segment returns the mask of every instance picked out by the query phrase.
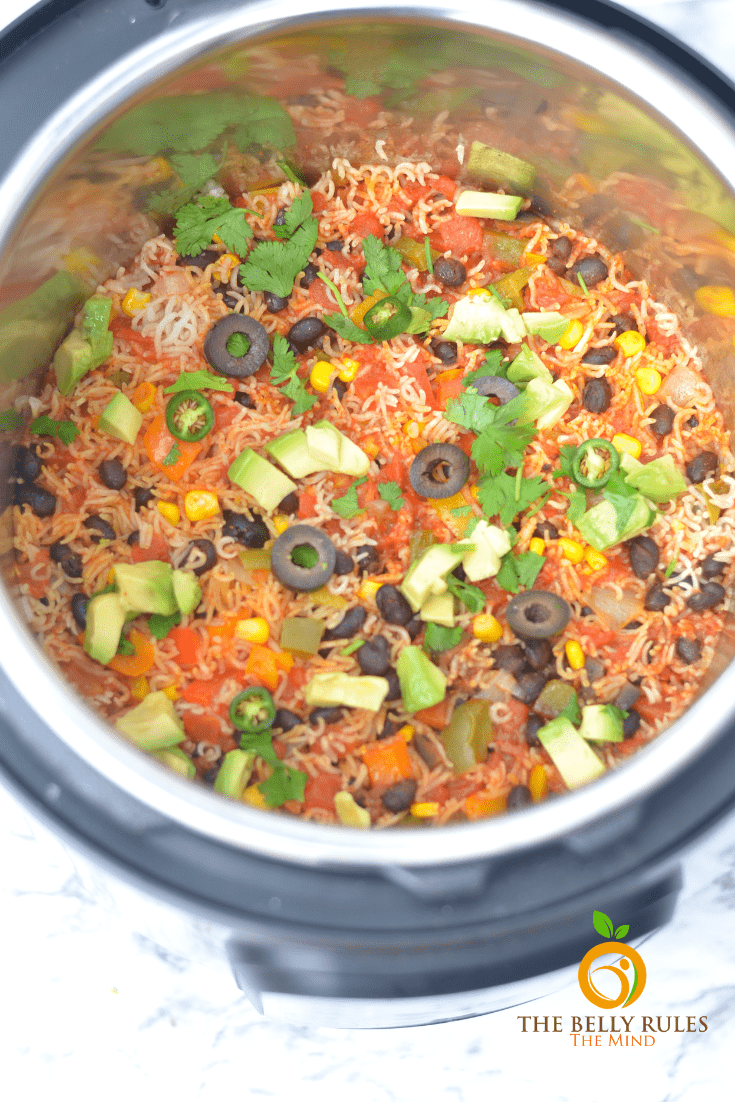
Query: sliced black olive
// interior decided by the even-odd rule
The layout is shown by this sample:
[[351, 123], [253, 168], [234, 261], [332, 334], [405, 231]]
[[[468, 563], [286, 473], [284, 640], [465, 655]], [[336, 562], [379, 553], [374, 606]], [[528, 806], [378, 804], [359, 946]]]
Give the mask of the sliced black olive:
[[525, 653], [522, 647], [518, 644], [512, 645], [504, 644], [495, 648], [493, 652], [493, 657], [496, 667], [510, 672], [514, 676], [518, 676], [526, 667], [526, 662]]
[[712, 451], [704, 451], [690, 460], [685, 469], [686, 475], [690, 482], [696, 484], [700, 484], [706, 479], [712, 476], [716, 472], [718, 464], [718, 458]]
[[699, 592], [691, 595], [686, 602], [689, 608], [696, 612], [707, 610], [714, 607], [722, 601], [726, 595], [725, 589], [718, 583], [713, 581], [709, 581], [704, 584]]
[[572, 250], [572, 242], [567, 236], [560, 236], [552, 241], [550, 246], [553, 255], [565, 261], [568, 260]]
[[387, 623], [404, 626], [413, 618], [413, 611], [406, 598], [394, 585], [384, 584], [378, 590], [376, 594], [376, 603], [382, 617]]
[[310, 592], [324, 585], [333, 574], [336, 560], [336, 549], [331, 539], [324, 532], [310, 525], [298, 524], [287, 529], [276, 539], [271, 552], [271, 570], [279, 581], [286, 586], [300, 592]]
[[277, 209], [277, 211], [273, 223], [274, 226], [281, 226], [285, 225], [286, 207], [281, 207]]
[[566, 262], [559, 257], [552, 256], [547, 258], [546, 263], [546, 267], [556, 275], [561, 276], [565, 275], [567, 268]]
[[542, 670], [552, 659], [552, 650], [551, 645], [547, 639], [529, 639], [525, 645], [525, 658], [529, 665], [535, 670]]
[[652, 422], [649, 426], [651, 432], [658, 437], [663, 437], [669, 434], [673, 429], [675, 413], [673, 409], [665, 404], [660, 404], [651, 412]]
[[285, 496], [278, 505], [278, 512], [287, 515], [292, 515], [298, 512], [299, 504], [299, 498], [297, 493], [294, 491]]
[[86, 627], [87, 609], [89, 602], [89, 598], [82, 593], [76, 593], [72, 596], [70, 604], [72, 615], [78, 627], [83, 631]]
[[570, 282], [577, 283], [580, 274], [586, 287], [591, 288], [605, 280], [608, 276], [608, 269], [601, 257], [595, 255], [578, 260], [570, 269], [567, 277]]
[[312, 710], [309, 714], [309, 723], [315, 724], [322, 720], [328, 725], [339, 722], [343, 715], [343, 709], [340, 707], [319, 707]]
[[314, 347], [317, 343], [326, 333], [326, 327], [320, 318], [313, 316], [308, 316], [299, 319], [289, 330], [286, 337], [296, 347], [299, 352], [305, 352]]
[[117, 537], [114, 528], [106, 521], [101, 517], [97, 515], [92, 515], [83, 521], [83, 526], [97, 534], [92, 536], [92, 541], [98, 543], [102, 540], [115, 540]]
[[357, 606], [347, 610], [341, 620], [335, 627], [326, 629], [323, 635], [323, 640], [325, 641], [350, 638], [359, 632], [363, 627], [367, 618], [367, 610], [361, 606]]
[[402, 697], [400, 683], [397, 673], [394, 669], [388, 669], [383, 675], [388, 682], [389, 687], [386, 697], [386, 701], [393, 701]]
[[449, 498], [459, 492], [468, 480], [470, 470], [468, 457], [462, 449], [455, 445], [447, 443], [436, 443], [426, 447], [415, 457], [409, 469], [409, 479], [412, 487], [419, 496], [431, 499]]
[[707, 556], [703, 561], [700, 568], [702, 576], [706, 579], [711, 579], [724, 573], [727, 564], [721, 560], [717, 559], [714, 553]]
[[355, 656], [362, 673], [369, 676], [383, 676], [390, 667], [391, 649], [388, 640], [382, 636], [377, 636], [365, 643], [360, 647]]
[[14, 493], [14, 502], [19, 505], [28, 505], [33, 513], [40, 518], [45, 518], [53, 515], [56, 507], [56, 497], [45, 489], [33, 483], [21, 483], [16, 486]]
[[606, 365], [611, 363], [617, 356], [617, 350], [611, 346], [590, 349], [582, 356], [582, 363], [590, 365]]
[[630, 682], [626, 682], [615, 697], [613, 704], [622, 710], [628, 710], [639, 698], [641, 694], [640, 688]]
[[496, 398], [501, 405], [507, 404], [519, 395], [519, 389], [510, 381], [494, 375], [487, 375], [476, 378], [472, 383], [473, 388], [482, 396]]
[[641, 715], [634, 709], [629, 709], [627, 715], [623, 721], [623, 736], [626, 740], [634, 736], [638, 730], [641, 722]]
[[467, 277], [467, 273], [465, 265], [459, 261], [453, 258], [448, 258], [440, 257], [434, 264], [434, 278], [440, 283], [447, 287], [457, 287], [464, 283]]
[[233, 539], [251, 549], [262, 548], [271, 536], [263, 518], [256, 514], [251, 517], [229, 510], [223, 510], [223, 516], [225, 523], [222, 530], [222, 535]]
[[22, 445], [18, 445], [13, 449], [12, 469], [15, 477], [24, 481], [31, 482], [35, 481], [41, 472], [42, 464], [41, 460], [36, 453], [34, 449]]
[[417, 788], [417, 782], [411, 778], [397, 783], [388, 788], [381, 796], [381, 800], [385, 808], [390, 811], [396, 813], [408, 809], [413, 803]]
[[351, 556], [338, 548], [336, 552], [335, 570], [335, 574], [339, 576], [350, 573], [354, 570], [355, 564]]
[[533, 703], [541, 692], [547, 680], [545, 673], [542, 671], [530, 671], [520, 675], [512, 691], [512, 696], [522, 703], [529, 705]]
[[180, 255], [176, 263], [183, 266], [194, 266], [203, 270], [209, 265], [218, 261], [221, 254], [215, 250], [205, 250], [194, 256], [189, 254]]
[[50, 545], [49, 550], [49, 554], [52, 561], [61, 567], [65, 574], [70, 577], [75, 578], [81, 578], [83, 574], [82, 558], [68, 545], [59, 540]]
[[507, 798], [507, 809], [512, 810], [519, 809], [528, 806], [533, 802], [529, 788], [524, 785], [515, 785], [509, 792]]
[[506, 621], [513, 632], [521, 639], [549, 638], [561, 632], [568, 623], [571, 613], [568, 603], [558, 595], [542, 590], [530, 590], [512, 598], [506, 608]]
[[437, 357], [442, 363], [448, 365], [456, 362], [458, 349], [456, 342], [444, 341], [438, 338], [433, 338], [429, 344], [429, 348], [433, 355]]
[[119, 459], [105, 459], [98, 468], [101, 481], [107, 487], [114, 490], [119, 490], [123, 488], [127, 480], [127, 472]]
[[318, 276], [318, 268], [313, 263], [309, 262], [303, 270], [302, 276], [299, 282], [302, 288], [309, 288]]
[[233, 400], [245, 408], [250, 409], [256, 408], [255, 403], [251, 396], [245, 391], [238, 391], [233, 396]]
[[671, 596], [660, 583], [656, 583], [647, 591], [644, 602], [644, 608], [648, 611], [661, 611], [671, 603]]
[[291, 730], [303, 721], [300, 716], [286, 708], [277, 708], [272, 727], [285, 732]]
[[288, 304], [288, 298], [281, 297], [270, 291], [264, 291], [265, 304], [269, 312], [273, 313], [277, 313], [285, 309]]
[[582, 395], [582, 404], [584, 408], [593, 413], [602, 413], [608, 409], [612, 399], [612, 388], [608, 380], [604, 378], [595, 378], [587, 380], [585, 384]]
[[461, 582], [466, 582], [467, 578], [466, 573], [461, 563], [452, 572], [452, 576], [456, 578]]
[[698, 639], [692, 639], [684, 637], [679, 637], [676, 642], [676, 653], [679, 658], [688, 665], [698, 661], [701, 658], [703, 646], [702, 642]]
[[[200, 538], [194, 540], [189, 543], [179, 564], [180, 568], [190, 569], [199, 577], [217, 564], [217, 552], [215, 546], [210, 540]], [[194, 560], [199, 564], [195, 566], [190, 566], [190, 560]], [[204, 556], [204, 563], [200, 561]]]
[[378, 552], [374, 545], [364, 544], [355, 549], [355, 557], [358, 571], [360, 574], [378, 572], [380, 568], [380, 560]]
[[559, 538], [559, 530], [553, 523], [547, 520], [541, 520], [536, 526], [533, 533], [533, 538], [541, 538], [545, 540], [555, 540]]
[[621, 313], [612, 316], [609, 320], [613, 327], [610, 336], [616, 336], [628, 331], [636, 331], [638, 327], [636, 319], [630, 313]]
[[154, 494], [152, 490], [146, 487], [136, 486], [133, 490], [133, 495], [135, 503], [135, 511], [138, 512], [143, 508], [149, 505], [154, 499]]
[[644, 580], [657, 569], [660, 556], [659, 549], [654, 540], [646, 536], [639, 536], [627, 542], [631, 566], [634, 573], [637, 577]]
[[[203, 348], [204, 356], [212, 367], [221, 374], [236, 378], [244, 378], [252, 375], [263, 365], [270, 348], [268, 335], [263, 325], [255, 319], [245, 314], [230, 314], [214, 323], [204, 339]], [[242, 355], [236, 356], [229, 352], [227, 346], [229, 339], [235, 334], [241, 334], [250, 342], [247, 351]]]
[[420, 616], [416, 614], [404, 625], [406, 630], [408, 633], [411, 640], [415, 639], [425, 627], [425, 622], [421, 620]]

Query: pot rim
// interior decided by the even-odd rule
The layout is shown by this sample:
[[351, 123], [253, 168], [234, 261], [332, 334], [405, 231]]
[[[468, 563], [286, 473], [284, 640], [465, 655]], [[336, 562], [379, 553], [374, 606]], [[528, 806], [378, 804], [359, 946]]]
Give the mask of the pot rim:
[[[46, 726], [74, 752], [141, 802], [186, 829], [264, 856], [315, 866], [429, 866], [503, 856], [569, 835], [644, 798], [682, 769], [719, 736], [735, 715], [735, 698], [727, 676], [721, 675], [676, 723], [617, 770], [557, 801], [539, 804], [516, 815], [429, 831], [364, 831], [320, 825], [285, 816], [265, 815], [179, 778], [129, 744], [83, 704], [41, 650], [8, 593], [0, 590], [0, 636], [12, 641], [3, 658], [3, 669]], [[731, 121], [691, 77], [635, 41], [614, 37], [585, 19], [525, 0], [494, 0], [480, 11], [466, 3], [448, 9], [441, 0], [403, 0], [399, 7], [373, 6], [370, 0], [325, 0], [307, 14], [296, 4], [262, 0], [200, 17], [172, 16], [167, 30], [128, 54], [69, 98], [32, 137], [0, 185], [0, 208], [8, 213], [4, 245], [29, 204], [25, 202], [94, 128], [133, 97], [183, 66], [232, 42], [292, 30], [304, 30], [347, 18], [397, 24], [410, 21], [496, 35], [551, 55], [558, 54], [595, 73], [660, 116], [678, 135], [697, 134], [697, 143], [684, 139], [724, 179], [735, 180], [735, 132]], [[608, 73], [625, 72], [625, 88]]]

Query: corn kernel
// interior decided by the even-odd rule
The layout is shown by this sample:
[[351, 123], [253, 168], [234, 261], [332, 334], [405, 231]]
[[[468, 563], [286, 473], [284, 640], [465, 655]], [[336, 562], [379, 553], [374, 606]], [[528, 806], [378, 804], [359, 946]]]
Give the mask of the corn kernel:
[[627, 358], [630, 358], [642, 352], [646, 346], [645, 337], [635, 329], [618, 334], [613, 341], [613, 346]]
[[540, 266], [546, 263], [548, 258], [540, 254], [529, 252], [523, 254], [523, 263], [528, 266]]
[[585, 550], [584, 559], [593, 571], [604, 569], [603, 568], [608, 565], [608, 560], [602, 553], [591, 547], [589, 547]]
[[414, 727], [412, 725], [406, 724], [399, 729], [396, 733], [398, 737], [402, 737], [405, 742], [409, 742], [413, 738], [415, 731]]
[[240, 264], [240, 259], [234, 254], [229, 252], [222, 254], [217, 262], [217, 267], [219, 271], [221, 281], [228, 282], [234, 268]]
[[546, 544], [544, 539], [539, 537], [533, 537], [529, 544], [529, 550], [534, 553], [540, 556], [544, 554]]
[[474, 637], [483, 642], [492, 643], [499, 641], [503, 635], [503, 628], [499, 621], [491, 614], [479, 614], [474, 617], [472, 624], [472, 630]]
[[561, 550], [563, 557], [575, 565], [580, 563], [584, 556], [584, 546], [577, 541], [564, 537], [558, 540], [558, 544]]
[[439, 810], [439, 804], [436, 802], [421, 802], [412, 804], [410, 808], [410, 814], [417, 818], [429, 818], [437, 815]]
[[261, 809], [267, 809], [267, 803], [257, 784], [253, 784], [246, 787], [241, 797], [242, 801], [253, 807]]
[[423, 423], [412, 420], [408, 420], [402, 427], [402, 432], [411, 439], [416, 439], [420, 434], [423, 427]]
[[491, 292], [485, 287], [474, 287], [467, 292], [467, 297], [477, 297], [485, 299], [488, 299], [493, 297]]
[[135, 288], [131, 288], [125, 295], [122, 301], [121, 306], [124, 313], [132, 318], [138, 312], [144, 309], [147, 304], [151, 301], [151, 293], [143, 292]]
[[187, 518], [192, 522], [208, 519], [217, 515], [220, 511], [218, 496], [214, 492], [199, 490], [191, 490], [184, 497], [184, 507]]
[[662, 378], [659, 372], [655, 368], [649, 367], [640, 367], [635, 373], [636, 382], [641, 392], [647, 395], [654, 395], [659, 389], [662, 382]]
[[353, 795], [345, 790], [335, 793], [334, 804], [338, 819], [343, 825], [359, 829], [369, 829], [371, 824], [370, 812], [355, 802]]
[[167, 686], [162, 690], [165, 696], [172, 701], [179, 699], [181, 695], [180, 691], [176, 685], [172, 683], [172, 685]]
[[581, 670], [585, 664], [585, 656], [581, 646], [577, 640], [568, 640], [565, 645], [565, 654], [570, 667], [574, 670]]
[[612, 444], [618, 452], [625, 452], [636, 459], [640, 456], [642, 449], [641, 442], [627, 434], [616, 434], [612, 439]]
[[172, 502], [165, 502], [159, 501], [157, 503], [157, 507], [161, 515], [166, 519], [174, 526], [178, 524], [180, 519], [180, 511], [177, 505]]
[[378, 590], [381, 588], [382, 583], [372, 580], [365, 580], [358, 591], [358, 598], [365, 601], [374, 601]]
[[338, 377], [342, 382], [351, 383], [355, 378], [360, 368], [359, 362], [350, 358], [344, 358], [341, 362], [340, 370], [338, 372]]
[[136, 701], [141, 701], [149, 694], [149, 686], [148, 679], [143, 675], [135, 677], [131, 682], [130, 687], [131, 694]]
[[374, 459], [379, 453], [379, 446], [373, 441], [368, 441], [362, 445], [362, 449], [369, 455]]
[[133, 392], [131, 399], [133, 405], [142, 413], [147, 413], [152, 409], [156, 395], [156, 388], [152, 383], [145, 381], [138, 385]]
[[333, 365], [326, 361], [319, 361], [311, 368], [310, 378], [310, 382], [314, 390], [320, 393], [326, 393], [330, 386], [334, 369]]
[[107, 586], [115, 584], [116, 577], [115, 576], [115, 571], [112, 567], [108, 572], [106, 582]]
[[529, 775], [528, 782], [528, 786], [533, 802], [539, 802], [546, 794], [548, 786], [548, 778], [543, 764], [539, 763], [533, 767]]
[[289, 526], [289, 522], [288, 517], [277, 514], [272, 517], [274, 526], [278, 535], [281, 535]]
[[234, 634], [238, 638], [251, 643], [264, 644], [268, 641], [270, 634], [269, 626], [266, 620], [262, 617], [255, 617], [238, 620], [235, 625]]
[[731, 287], [715, 285], [713, 286], [702, 286], [695, 291], [695, 298], [699, 305], [707, 312], [714, 315], [724, 317], [735, 317], [735, 293]]
[[584, 333], [584, 328], [579, 319], [573, 319], [569, 324], [557, 343], [559, 347], [565, 350], [571, 350], [579, 343]]

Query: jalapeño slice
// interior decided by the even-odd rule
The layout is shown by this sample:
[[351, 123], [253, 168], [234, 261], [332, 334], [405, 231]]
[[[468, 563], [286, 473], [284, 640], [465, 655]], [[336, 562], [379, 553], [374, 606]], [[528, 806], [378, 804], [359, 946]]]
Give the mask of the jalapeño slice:
[[599, 438], [593, 438], [583, 442], [577, 449], [572, 460], [573, 479], [581, 486], [593, 489], [602, 489], [607, 483], [612, 475], [618, 468], [620, 460], [619, 454], [610, 441]]
[[377, 340], [388, 340], [404, 332], [411, 320], [411, 313], [409, 307], [393, 295], [382, 299], [369, 309], [363, 319], [365, 327], [370, 335]]
[[211, 430], [214, 424], [214, 412], [207, 398], [198, 390], [185, 390], [174, 394], [168, 403], [165, 411], [166, 423], [171, 434], [179, 440], [186, 442], [197, 442], [204, 438]]
[[250, 735], [263, 733], [271, 727], [275, 719], [276, 709], [272, 696], [266, 689], [257, 686], [246, 689], [238, 694], [231, 702], [229, 710], [230, 719], [236, 728], [244, 734]]

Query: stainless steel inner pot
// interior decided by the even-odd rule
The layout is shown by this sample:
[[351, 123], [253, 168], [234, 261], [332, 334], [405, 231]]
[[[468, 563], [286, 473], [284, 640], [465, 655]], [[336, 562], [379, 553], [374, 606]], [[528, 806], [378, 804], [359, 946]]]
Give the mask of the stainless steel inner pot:
[[[658, 298], [701, 321], [692, 293], [698, 274], [720, 284], [735, 279], [735, 126], [726, 105], [731, 89], [677, 47], [617, 10], [598, 3], [577, 15], [570, 5], [498, 0], [479, 5], [405, 1], [397, 6], [323, 0], [310, 8], [289, 1], [244, 3], [122, 3], [107, 11], [94, 0], [74, 8], [77, 56], [55, 71], [54, 107], [40, 99], [29, 114], [9, 112], [5, 171], [0, 181], [0, 303], [16, 302], [58, 271], [80, 270], [79, 251], [88, 250], [87, 289], [134, 256], [141, 196], [116, 188], [118, 232], [111, 238], [107, 228], [109, 193], [104, 164], [120, 154], [95, 145], [110, 123], [142, 103], [188, 90], [271, 92], [284, 77], [300, 71], [304, 91], [318, 89], [334, 70], [363, 75], [368, 92], [389, 95], [397, 126], [410, 117], [427, 123], [427, 105], [410, 72], [434, 74], [429, 109], [446, 107], [461, 137], [451, 152], [456, 175], [461, 171], [462, 129], [484, 112], [493, 134], [493, 112], [485, 113], [481, 91], [494, 81], [513, 91], [498, 117], [515, 119], [516, 153], [538, 165], [540, 202], [553, 218], [556, 186], [573, 171], [598, 180], [615, 170], [663, 182], [691, 215], [679, 217], [676, 248], [650, 228], [645, 210], [612, 205], [593, 216], [573, 211], [571, 219], [627, 254], [635, 271], [650, 276]], [[707, 688], [678, 722], [621, 768], [583, 789], [511, 816], [439, 830], [366, 832], [323, 827], [284, 816], [263, 814], [185, 782], [133, 748], [90, 711], [43, 654], [5, 588], [0, 593], [0, 632], [8, 723], [52, 734], [56, 750], [48, 749], [60, 791], [77, 783], [82, 762], [86, 796], [115, 813], [108, 793], [95, 795], [95, 778], [103, 778], [139, 809], [140, 823], [165, 824], [242, 853], [312, 869], [387, 871], [394, 882], [412, 888], [426, 871], [481, 861], [485, 876], [495, 860], [521, 859], [540, 846], [556, 843], [584, 855], [636, 834], [648, 798], [687, 775], [732, 724], [735, 708], [731, 665], [735, 639], [727, 628]], [[46, 330], [19, 306], [0, 312], [0, 409], [33, 388], [74, 314], [72, 303]], [[735, 356], [731, 339], [713, 327], [698, 330], [707, 374], [728, 418], [735, 414]], [[5, 63], [5, 86], [29, 63], [47, 69], [69, 38], [68, 24], [49, 21], [40, 40], [27, 37]], [[577, 129], [567, 156], [560, 156], [546, 113], [575, 121]], [[87, 209], [65, 220], [65, 195], [79, 177], [91, 184]], [[340, 136], [307, 154], [309, 171], [329, 166]], [[11, 566], [11, 510], [5, 509], [1, 549]], [[401, 57], [386, 87], [384, 76], [391, 55]], [[683, 263], [694, 275], [688, 285], [675, 275]]]

